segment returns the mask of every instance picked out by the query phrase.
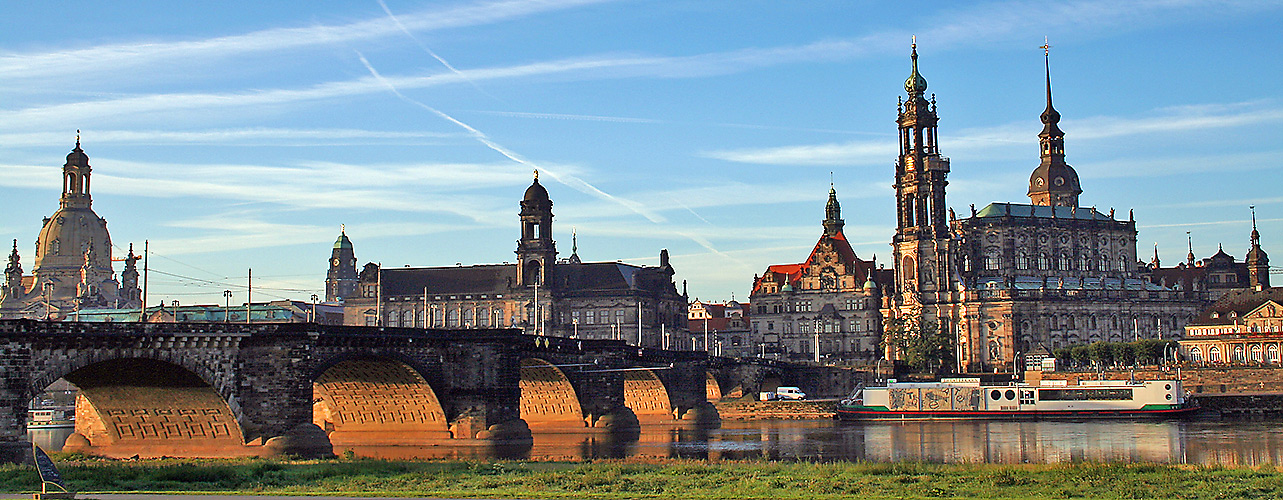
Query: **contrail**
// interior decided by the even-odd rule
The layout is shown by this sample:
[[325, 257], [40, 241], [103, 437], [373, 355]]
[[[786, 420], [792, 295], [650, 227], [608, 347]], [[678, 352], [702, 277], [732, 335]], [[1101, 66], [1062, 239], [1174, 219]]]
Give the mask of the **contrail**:
[[472, 127], [439, 110], [404, 95], [379, 73], [358, 50], [357, 54], [360, 60], [375, 79], [384, 85], [395, 95], [405, 101], [422, 108], [468, 131], [471, 136], [489, 148], [513, 161], [545, 172], [561, 183], [581, 191], [623, 206], [654, 223], [666, 222], [665, 218], [651, 211], [639, 203], [612, 195], [573, 175], [560, 173], [534, 163], [514, 152], [496, 143], [483, 133]]
[[480, 92], [492, 98], [498, 99], [484, 90], [472, 80], [449, 63], [429, 48], [420, 40], [406, 27], [401, 22], [398, 17], [394, 15], [384, 0], [377, 0], [379, 5], [398, 28], [411, 39], [424, 51], [452, 72], [466, 81]]

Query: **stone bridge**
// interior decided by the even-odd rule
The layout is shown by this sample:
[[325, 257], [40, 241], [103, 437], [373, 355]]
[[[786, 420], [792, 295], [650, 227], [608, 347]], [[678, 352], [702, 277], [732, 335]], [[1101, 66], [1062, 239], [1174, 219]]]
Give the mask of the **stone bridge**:
[[76, 428], [64, 449], [108, 456], [181, 456], [198, 457], [282, 455], [324, 456], [349, 446], [530, 443], [532, 430], [566, 428], [635, 434], [643, 424], [683, 420], [710, 423], [719, 418], [705, 396], [712, 380], [704, 353], [641, 349], [618, 342], [527, 336], [514, 329], [436, 330], [292, 324], [163, 323], [85, 323], [0, 320], [0, 462], [18, 460], [27, 451], [26, 426], [28, 402], [61, 377], [80, 388], [76, 404]]

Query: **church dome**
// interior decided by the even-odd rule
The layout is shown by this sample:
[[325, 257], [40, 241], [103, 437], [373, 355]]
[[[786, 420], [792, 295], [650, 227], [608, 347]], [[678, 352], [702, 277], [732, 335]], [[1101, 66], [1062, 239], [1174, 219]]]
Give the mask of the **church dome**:
[[525, 201], [530, 201], [545, 202], [550, 200], [548, 192], [538, 181], [538, 177], [536, 176], [532, 184], [525, 192], [523, 199]]

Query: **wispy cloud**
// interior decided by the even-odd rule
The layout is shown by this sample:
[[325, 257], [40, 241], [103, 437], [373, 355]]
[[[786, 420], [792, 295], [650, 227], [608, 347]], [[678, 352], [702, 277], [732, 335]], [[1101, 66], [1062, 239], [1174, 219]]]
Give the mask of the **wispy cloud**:
[[[753, 68], [812, 60], [843, 60], [902, 50], [909, 33], [883, 32], [845, 40], [825, 40], [803, 45], [746, 49], [684, 56], [600, 55], [477, 69], [460, 69], [450, 66], [451, 72], [411, 76], [382, 75], [387, 82], [401, 90], [462, 83], [556, 75], [591, 79], [636, 77], [683, 78], [711, 76], [748, 70]], [[306, 88], [257, 90], [220, 93], [178, 93], [143, 95], [74, 102], [0, 112], [0, 127], [25, 127], [62, 123], [66, 121], [178, 110], [211, 109], [296, 103], [380, 92], [386, 86], [370, 76], [353, 80], [324, 82]], [[1052, 8], [1041, 2], [1013, 2], [991, 5], [949, 17], [950, 22], [920, 35], [940, 47], [976, 44], [991, 36], [1008, 35], [1013, 30], [1033, 31], [1026, 20], [1037, 17], [1058, 25], [1089, 26], [1099, 30], [1145, 19], [1152, 23], [1163, 12], [1192, 12], [1208, 8], [1199, 2], [1156, 1], [1127, 3], [1107, 2], [1080, 2]], [[278, 37], [292, 38], [296, 29], [264, 32], [191, 43], [127, 46], [112, 46], [39, 56], [55, 59], [37, 64], [19, 56], [0, 57], [0, 75], [29, 66], [76, 68], [76, 62], [135, 60], [140, 61], [203, 50], [206, 46], [229, 50], [266, 50], [292, 47], [275, 43]], [[409, 30], [420, 30], [435, 26], [452, 26], [462, 20], [478, 22], [488, 19], [506, 19], [530, 13], [591, 3], [590, 2], [515, 1], [464, 7], [457, 13], [436, 17], [437, 13], [414, 15], [423, 25], [404, 20], [412, 16], [399, 16]], [[400, 32], [393, 22], [382, 18], [342, 28], [305, 28], [317, 33], [300, 36], [305, 40], [346, 39], [351, 33]], [[1228, 3], [1229, 7], [1242, 10], [1269, 9], [1270, 3]], [[1056, 15], [1047, 17], [1049, 7]]]
[[202, 62], [252, 53], [279, 52], [321, 45], [332, 45], [390, 36], [401, 32], [428, 31], [498, 23], [545, 12], [567, 9], [604, 2], [608, 0], [504, 0], [488, 2], [480, 2], [402, 15], [394, 22], [383, 16], [339, 25], [321, 25], [270, 29], [242, 34], [197, 40], [132, 42], [50, 52], [0, 54], [0, 78], [8, 81], [91, 74], [105, 72], [120, 72], [139, 67], [171, 62], [187, 63]]
[[[1102, 116], [1061, 121], [1061, 127], [1074, 142], [1152, 134], [1166, 134], [1245, 126], [1266, 123], [1283, 122], [1283, 107], [1272, 101], [1252, 101], [1253, 102], [1221, 103], [1161, 108], [1146, 113], [1141, 117]], [[850, 141], [848, 142], [711, 151], [700, 153], [706, 157], [741, 163], [784, 165], [849, 165], [856, 166], [884, 164], [898, 153], [895, 141]], [[946, 154], [983, 153], [985, 158], [991, 158], [997, 150], [1016, 148], [1027, 150], [1037, 142], [1035, 127], [1030, 121], [983, 128], [966, 129], [941, 139], [941, 148]]]
[[511, 150], [497, 143], [480, 131], [437, 109], [403, 95], [393, 83], [382, 77], [363, 55], [358, 54], [361, 61], [374, 78], [384, 85], [399, 98], [426, 110], [442, 118], [467, 131], [476, 140], [492, 150], [517, 163], [546, 172], [562, 183], [582, 192], [623, 206], [654, 223], [664, 222], [665, 219], [638, 202], [608, 193], [602, 190], [583, 179], [570, 173], [537, 165]]
[[[410, 141], [421, 144], [423, 139], [443, 139], [463, 137], [459, 134], [413, 131], [391, 131], [348, 129], [296, 129], [255, 127], [251, 128], [181, 131], [163, 130], [91, 130], [92, 142], [97, 143], [156, 145], [161, 144], [201, 144], [250, 145], [269, 144], [276, 146], [382, 144]], [[26, 146], [63, 146], [69, 144], [70, 136], [64, 131], [34, 131], [24, 132], [0, 133], [0, 144], [20, 144]]]

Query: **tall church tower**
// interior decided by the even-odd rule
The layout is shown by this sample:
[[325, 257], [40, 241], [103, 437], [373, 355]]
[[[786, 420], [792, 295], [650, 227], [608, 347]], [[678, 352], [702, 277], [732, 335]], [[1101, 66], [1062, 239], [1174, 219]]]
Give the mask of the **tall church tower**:
[[1033, 205], [1077, 207], [1082, 190], [1075, 170], [1065, 162], [1064, 133], [1058, 126], [1061, 116], [1053, 107], [1049, 67], [1049, 45], [1044, 45], [1046, 72], [1046, 108], [1040, 117], [1045, 128], [1039, 133], [1041, 162], [1031, 175], [1029, 184], [1028, 195]]
[[1253, 229], [1250, 235], [1251, 246], [1245, 259], [1249, 277], [1249, 285], [1253, 290], [1270, 288], [1269, 273], [1269, 263], [1267, 254], [1260, 248], [1260, 235], [1257, 229], [1254, 208], [1252, 206], [1252, 213]]
[[[947, 226], [945, 196], [946, 178], [949, 171], [949, 160], [939, 154], [937, 138], [937, 117], [934, 97], [929, 101], [923, 96], [928, 84], [918, 71], [915, 41], [912, 52], [913, 72], [904, 84], [908, 97], [898, 108], [900, 154], [896, 164], [897, 230], [892, 243], [896, 269], [896, 305], [901, 311], [920, 310], [920, 305], [951, 302], [953, 271], [952, 253], [953, 241]], [[922, 311], [925, 318], [928, 311]]]
[[345, 233], [345, 227], [341, 226], [341, 233], [334, 244], [328, 270], [326, 282], [326, 302], [332, 302], [341, 301], [356, 296], [358, 284], [357, 261], [354, 255], [354, 249], [352, 243]]
[[519, 283], [524, 286], [534, 286], [537, 282], [541, 287], [548, 283], [555, 283], [551, 276], [557, 253], [552, 235], [552, 223], [553, 219], [552, 204], [547, 191], [539, 182], [537, 169], [532, 184], [526, 191], [520, 205], [521, 236], [516, 251], [518, 263], [517, 275]]

